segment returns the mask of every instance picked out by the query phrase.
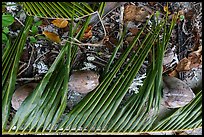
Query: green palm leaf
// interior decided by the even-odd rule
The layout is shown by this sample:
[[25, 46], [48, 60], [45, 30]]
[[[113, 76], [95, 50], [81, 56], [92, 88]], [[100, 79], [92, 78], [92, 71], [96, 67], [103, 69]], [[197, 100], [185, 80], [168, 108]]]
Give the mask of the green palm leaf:
[[[69, 113], [65, 121], [62, 122], [60, 127], [58, 128], [71, 129], [78, 129], [82, 127], [83, 126], [84, 131], [87, 127], [90, 130], [95, 125], [98, 120], [103, 122], [102, 130], [105, 127], [115, 112], [120, 103], [127, 91], [131, 81], [133, 80], [146, 56], [148, 55], [148, 51], [150, 50], [152, 45], [153, 45], [154, 41], [162, 27], [163, 26], [159, 24], [157, 29], [155, 29], [155, 31], [151, 37], [148, 37], [144, 40], [148, 39], [148, 42], [145, 41], [141, 46], [142, 50], [138, 50], [138, 52], [133, 55], [129, 62], [126, 66], [127, 66], [123, 71], [121, 75], [117, 78], [116, 79], [117, 82], [112, 84], [114, 86], [111, 86], [108, 90], [108, 82], [109, 84], [113, 81], [113, 76], [115, 75], [123, 63], [124, 63], [125, 59], [138, 38], [142, 32], [143, 31], [140, 32], [138, 36], [136, 36], [133, 42], [129, 47], [124, 53], [118, 61], [113, 68], [118, 68], [118, 69], [110, 70], [110, 71], [104, 79], [104, 81], [100, 84], [98, 88], [87, 96]], [[107, 111], [111, 109], [109, 113], [108, 117], [102, 115], [105, 111]], [[90, 126], [91, 121], [94, 121], [93, 125]], [[119, 61], [123, 59], [123, 62]], [[94, 119], [95, 116], [98, 119]], [[130, 66], [135, 66], [131, 68], [130, 67]], [[106, 86], [106, 88], [102, 87]], [[142, 45], [144, 44], [145, 46]], [[138, 57], [137, 59], [135, 58]], [[135, 61], [134, 63], [132, 62]], [[129, 70], [127, 69], [130, 68]], [[109, 103], [111, 102], [112, 104]], [[101, 109], [100, 111], [98, 110]], [[99, 118], [104, 118], [102, 119]]]
[[2, 62], [2, 89], [3, 87], [2, 94], [2, 129], [3, 131], [6, 127], [7, 122], [10, 111], [10, 104], [11, 98], [15, 88], [15, 84], [17, 75], [17, 72], [19, 64], [20, 56], [23, 50], [24, 45], [26, 41], [27, 36], [32, 23], [33, 19], [32, 17], [28, 17], [26, 20], [26, 23], [24, 28], [20, 31], [19, 35], [14, 42], [14, 44], [9, 47], [6, 48], [6, 50], [3, 55]]
[[[32, 93], [33, 94], [29, 95], [18, 110], [12, 121], [9, 131], [10, 132], [11, 132], [13, 127], [17, 126], [16, 130], [14, 131], [16, 132], [20, 130], [24, 132], [26, 131], [31, 132], [35, 130], [35, 132], [48, 130], [52, 131], [64, 111], [66, 104], [68, 88], [68, 83], [71, 61], [71, 56], [75, 57], [74, 52], [71, 52], [71, 50], [76, 50], [77, 46], [72, 47], [71, 41], [74, 33], [76, 33], [72, 31], [77, 29], [73, 28], [73, 24], [71, 21], [70, 26], [70, 37], [67, 43], [61, 50], [61, 51], [48, 71], [41, 82], [38, 85]], [[86, 27], [87, 28], [88, 24], [82, 27], [80, 31], [81, 33], [75, 37], [80, 37], [84, 35], [83, 34]], [[67, 59], [65, 60], [64, 55]]]
[[[19, 2], [19, 4], [21, 4], [24, 10], [31, 16], [35, 16], [43, 18], [64, 18], [71, 19], [72, 17], [72, 16], [76, 18], [93, 13], [94, 11], [87, 3], [83, 2]], [[72, 15], [72, 11], [76, 12]]]
[[[116, 113], [116, 117], [119, 121], [120, 122], [116, 123], [117, 122], [114, 118], [111, 123], [115, 123], [117, 124], [112, 124], [110, 129], [108, 130], [115, 131], [121, 131], [125, 132], [126, 131], [130, 132], [134, 131], [144, 131], [150, 128], [156, 118], [158, 111], [159, 105], [159, 101], [161, 94], [161, 90], [155, 90], [155, 83], [158, 87], [158, 80], [160, 84], [161, 79], [162, 69], [162, 61], [166, 45], [169, 39], [170, 38], [166, 39], [166, 35], [163, 35], [163, 42], [164, 43], [160, 44], [159, 40], [157, 41], [158, 45], [158, 48], [157, 46], [153, 48], [152, 63], [148, 70], [150, 70], [149, 71], [143, 85], [140, 89], [138, 95], [135, 95], [135, 99], [133, 100], [130, 99], [131, 102], [126, 103], [133, 105], [131, 106], [124, 106], [130, 109], [126, 112]], [[151, 108], [154, 108], [153, 117], [148, 114], [150, 112]], [[175, 17], [172, 21], [171, 26], [175, 25], [176, 18]], [[165, 28], [165, 32], [171, 33], [173, 28], [171, 27], [170, 26], [170, 30], [166, 31], [166, 26]], [[157, 56], [155, 56], [154, 52], [157, 48]], [[117, 115], [123, 116], [119, 118], [118, 118]], [[145, 105], [146, 101], [148, 103], [146, 107]], [[168, 35], [170, 34], [164, 33]]]

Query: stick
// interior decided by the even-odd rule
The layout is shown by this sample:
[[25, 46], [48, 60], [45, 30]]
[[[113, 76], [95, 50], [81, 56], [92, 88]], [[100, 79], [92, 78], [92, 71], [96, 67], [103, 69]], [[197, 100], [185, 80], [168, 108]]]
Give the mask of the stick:
[[[34, 47], [31, 46], [32, 49], [30, 57], [28, 63], [27, 67], [20, 72], [17, 76], [19, 76], [20, 75], [28, 69], [31, 63], [31, 59], [33, 55], [34, 51]], [[29, 45], [30, 45], [30, 44], [29, 43]]]
[[36, 76], [38, 77], [28, 78], [19, 78], [15, 80], [17, 81], [37, 81], [43, 78], [40, 76]]

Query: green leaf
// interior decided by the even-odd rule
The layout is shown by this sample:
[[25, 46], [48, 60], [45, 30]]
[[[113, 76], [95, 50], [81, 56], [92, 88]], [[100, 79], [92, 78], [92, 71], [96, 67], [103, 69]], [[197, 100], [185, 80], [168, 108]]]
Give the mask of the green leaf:
[[42, 20], [37, 21], [34, 25], [35, 26], [40, 26], [42, 24]]
[[160, 13], [159, 11], [156, 11], [156, 17], [158, 20]]
[[9, 28], [8, 27], [4, 27], [3, 30], [4, 33], [7, 34], [9, 33]]
[[180, 15], [180, 21], [182, 21], [186, 18], [185, 17], [184, 15]]
[[91, 14], [93, 11], [93, 10], [88, 4], [76, 2], [19, 2], [20, 6], [21, 4], [23, 8], [26, 12], [27, 13], [32, 16], [42, 17], [57, 18], [66, 18], [71, 19], [72, 14], [71, 16], [72, 11], [75, 11], [73, 15], [75, 17], [81, 17], [85, 15]]
[[33, 34], [36, 34], [38, 31], [38, 27], [36, 26], [32, 26], [31, 30]]
[[19, 64], [20, 56], [23, 50], [24, 44], [25, 44], [28, 33], [33, 20], [33, 18], [31, 17], [27, 17], [25, 27], [22, 28], [18, 36], [14, 42], [13, 45], [8, 47], [5, 51], [2, 58], [2, 90], [2, 130], [5, 130], [8, 120], [10, 110], [10, 106], [12, 95], [14, 91], [16, 82], [18, 68]]
[[36, 43], [37, 41], [35, 37], [31, 36], [30, 37], [30, 42], [32, 43]]
[[2, 41], [6, 43], [6, 42], [8, 39], [5, 33], [2, 33]]
[[12, 15], [6, 14], [7, 15], [3, 14], [2, 17], [2, 27], [7, 27], [14, 23], [14, 17]]
[[43, 35], [36, 35], [36, 38], [39, 39], [44, 39], [45, 41], [46, 37]]

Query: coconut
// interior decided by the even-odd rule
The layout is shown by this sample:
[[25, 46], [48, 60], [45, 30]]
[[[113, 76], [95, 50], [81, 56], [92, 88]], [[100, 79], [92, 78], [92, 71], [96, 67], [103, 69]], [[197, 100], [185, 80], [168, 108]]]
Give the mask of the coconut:
[[82, 70], [78, 71], [75, 71], [71, 74], [68, 85], [69, 85], [69, 89], [73, 90], [80, 93], [88, 93], [96, 88], [99, 84], [99, 74], [93, 71], [87, 70]]
[[37, 85], [37, 83], [29, 83], [27, 84], [26, 84], [22, 86], [21, 86], [15, 90], [14, 94], [13, 94], [11, 102], [12, 106], [15, 110], [18, 110], [23, 101], [25, 100], [30, 93], [34, 90]]
[[165, 103], [168, 108], [175, 108], [182, 107], [189, 103], [195, 96], [195, 95], [192, 90], [186, 83], [179, 79], [175, 77], [165, 76], [163, 78], [163, 98]]

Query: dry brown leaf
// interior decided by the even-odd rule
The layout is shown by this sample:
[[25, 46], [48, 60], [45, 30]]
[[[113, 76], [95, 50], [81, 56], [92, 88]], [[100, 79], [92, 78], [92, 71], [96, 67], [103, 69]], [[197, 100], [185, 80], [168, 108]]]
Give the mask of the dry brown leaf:
[[64, 28], [68, 25], [68, 21], [64, 19], [56, 19], [52, 21], [52, 24], [59, 28]]
[[56, 34], [48, 31], [43, 31], [43, 34], [52, 41], [58, 43], [62, 42], [61, 41], [60, 37]]
[[184, 10], [181, 10], [179, 11], [178, 12], [179, 15], [184, 15]]
[[131, 35], [136, 35], [139, 31], [139, 29], [137, 28], [130, 28], [129, 31], [133, 34]]
[[199, 45], [198, 50], [191, 52], [194, 53], [198, 56], [200, 56], [202, 53], [202, 46], [200, 46]]
[[90, 24], [85, 31], [84, 34], [83, 39], [87, 39], [92, 37], [92, 29], [91, 31], [92, 27]]
[[202, 63], [202, 46], [200, 46], [199, 45], [198, 50], [192, 52], [188, 55], [188, 59], [192, 62], [191, 63], [190, 67], [193, 68], [200, 66]]
[[[87, 39], [92, 37], [92, 26], [90, 24], [84, 32], [84, 34], [83, 39]], [[78, 29], [77, 27], [76, 34], [80, 32], [78, 31], [80, 31], [82, 27], [80, 25]]]
[[169, 12], [168, 7], [169, 6], [165, 6], [164, 5], [163, 10], [169, 14], [171, 14], [171, 12]]
[[169, 76], [174, 77], [178, 77], [178, 72], [175, 70], [174, 70], [169, 73], [168, 74]]
[[184, 131], [177, 131], [173, 134], [178, 135], [190, 135]]
[[200, 56], [199, 56], [194, 52], [193, 52], [189, 54], [188, 58], [191, 62], [190, 67], [193, 68], [197, 67], [203, 62], [200, 60]]
[[85, 31], [85, 33], [88, 33], [92, 28], [92, 26], [90, 24]]
[[146, 17], [148, 16], [148, 12], [143, 8], [138, 7], [134, 5], [127, 5], [126, 7], [125, 5], [124, 14], [124, 21], [137, 21], [141, 22], [145, 21]]
[[42, 21], [41, 27], [45, 27], [49, 25], [50, 24], [48, 20], [49, 19], [43, 18], [41, 19]]
[[103, 45], [105, 45], [107, 49], [108, 48], [111, 52], [112, 51], [114, 50], [114, 46], [112, 45], [116, 45], [117, 41], [117, 39], [111, 36], [109, 37], [110, 36], [105, 36], [103, 41]]
[[179, 72], [183, 71], [187, 71], [191, 69], [190, 64], [191, 66], [191, 61], [185, 57], [186, 58], [184, 58], [181, 60], [180, 61], [177, 65], [176, 70]]
[[130, 43], [132, 42], [135, 36], [128, 36], [126, 39], [127, 42]]
[[91, 30], [86, 33], [84, 33], [83, 39], [87, 39], [92, 37], [92, 31]]
[[177, 65], [176, 69], [178, 72], [183, 71], [187, 71], [193, 68], [199, 67], [202, 63], [202, 46], [200, 46], [199, 45], [198, 50], [191, 52], [188, 56], [188, 58], [186, 58], [186, 57], [181, 60], [180, 61]]

